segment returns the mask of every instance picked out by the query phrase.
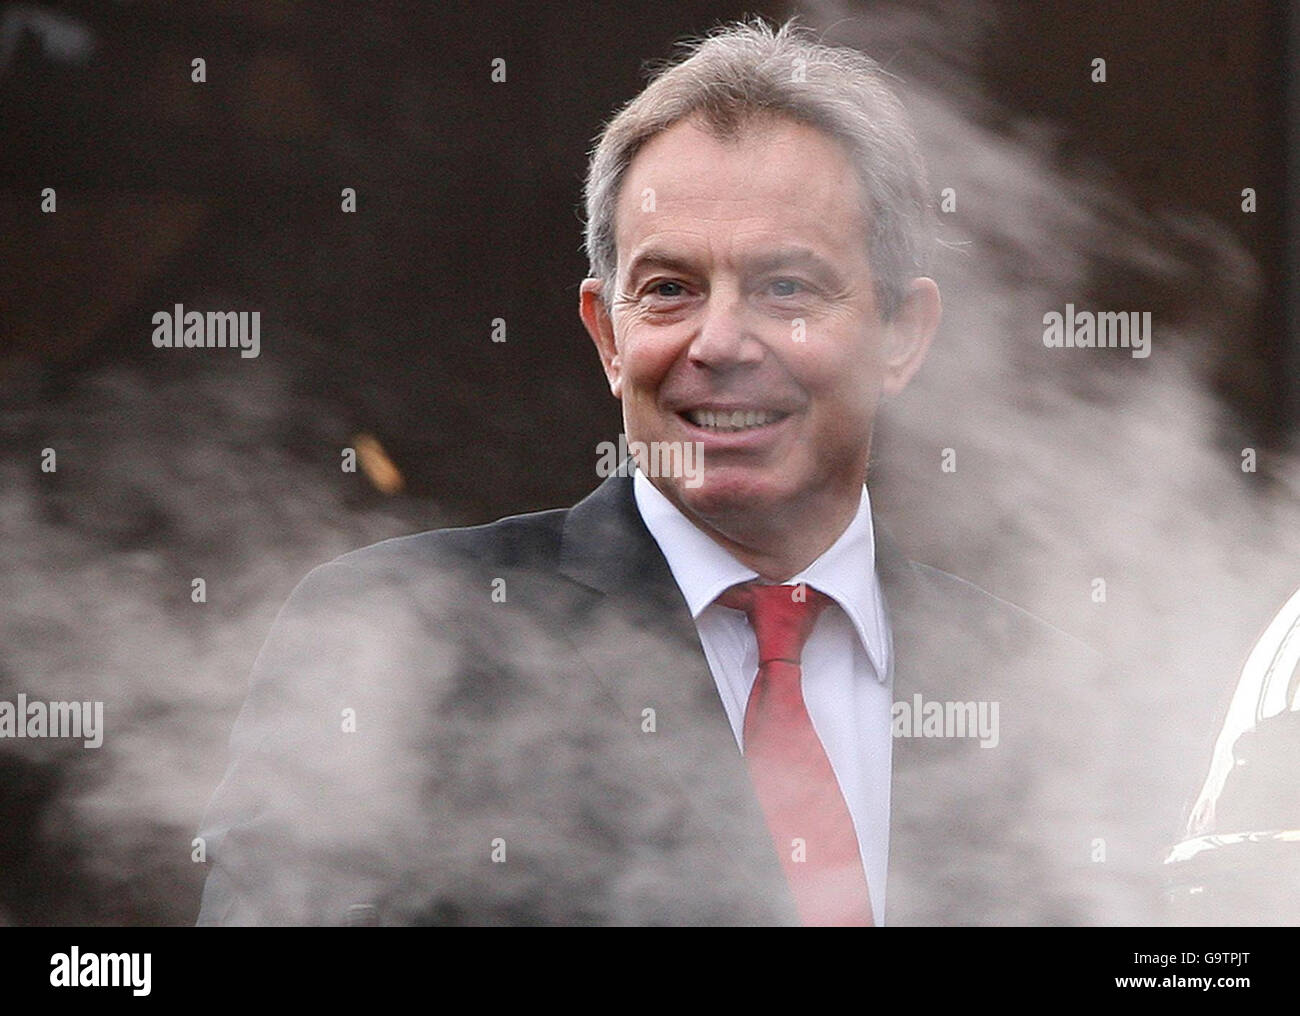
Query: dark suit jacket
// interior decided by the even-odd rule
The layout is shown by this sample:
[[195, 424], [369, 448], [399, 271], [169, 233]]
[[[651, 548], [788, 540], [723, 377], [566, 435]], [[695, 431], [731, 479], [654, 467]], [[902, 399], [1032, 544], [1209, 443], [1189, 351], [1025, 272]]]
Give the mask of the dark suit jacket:
[[[249, 695], [231, 739], [232, 765], [211, 802], [202, 830], [210, 866], [199, 923], [796, 923], [793, 905], [685, 602], [634, 504], [631, 479], [614, 477], [575, 507], [510, 518], [482, 527], [422, 533], [355, 551], [311, 572], [286, 603], [256, 663]], [[999, 744], [986, 748], [973, 738], [895, 737], [886, 924], [1104, 923], [1107, 894], [1095, 844], [1111, 833], [1105, 803], [1077, 798], [1078, 767], [1103, 764], [1107, 747], [1084, 706], [1098, 696], [1068, 691], [1097, 679], [1096, 659], [1077, 642], [960, 579], [905, 560], [877, 526], [878, 566], [894, 632], [894, 701], [998, 702]]]

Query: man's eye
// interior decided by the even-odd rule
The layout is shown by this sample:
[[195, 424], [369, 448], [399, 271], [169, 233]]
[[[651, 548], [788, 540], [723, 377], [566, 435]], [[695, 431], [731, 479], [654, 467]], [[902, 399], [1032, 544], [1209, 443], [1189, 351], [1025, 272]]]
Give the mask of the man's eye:
[[672, 281], [663, 281], [653, 284], [650, 288], [650, 293], [658, 297], [669, 298], [675, 298], [685, 294], [685, 288], [680, 282]]
[[806, 289], [802, 283], [794, 279], [783, 278], [774, 280], [768, 284], [768, 290], [771, 295], [782, 297], [794, 296]]

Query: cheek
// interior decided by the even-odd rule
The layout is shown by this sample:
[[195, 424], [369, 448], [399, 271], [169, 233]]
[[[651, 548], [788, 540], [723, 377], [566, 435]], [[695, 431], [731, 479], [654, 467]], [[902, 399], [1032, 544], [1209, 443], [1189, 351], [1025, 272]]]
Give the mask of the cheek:
[[879, 358], [872, 355], [872, 350], [863, 344], [840, 338], [834, 338], [793, 348], [785, 360], [788, 370], [812, 397], [848, 407], [871, 401], [880, 384], [882, 370]]
[[619, 344], [624, 390], [652, 391], [658, 388], [670, 372], [679, 352], [679, 344], [659, 330], [629, 329]]

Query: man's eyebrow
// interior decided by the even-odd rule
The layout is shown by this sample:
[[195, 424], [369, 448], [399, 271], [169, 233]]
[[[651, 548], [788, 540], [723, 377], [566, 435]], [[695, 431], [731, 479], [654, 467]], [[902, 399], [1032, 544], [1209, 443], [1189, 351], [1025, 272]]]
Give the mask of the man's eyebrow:
[[774, 271], [788, 269], [802, 269], [825, 281], [836, 282], [841, 281], [842, 275], [833, 262], [809, 248], [799, 247], [791, 247], [761, 253], [741, 259], [745, 271], [755, 274], [763, 274]]
[[638, 274], [653, 269], [659, 269], [684, 274], [690, 273], [697, 270], [697, 266], [691, 258], [659, 248], [647, 248], [636, 255], [629, 264], [627, 275], [630, 280]]
[[[748, 274], [762, 274], [781, 269], [803, 269], [828, 282], [839, 282], [843, 277], [831, 261], [811, 249], [803, 247], [790, 247], [740, 257], [742, 270]], [[636, 254], [629, 265], [627, 275], [629, 279], [648, 270], [657, 269], [686, 274], [698, 271], [698, 265], [692, 258], [660, 248], [648, 248]]]

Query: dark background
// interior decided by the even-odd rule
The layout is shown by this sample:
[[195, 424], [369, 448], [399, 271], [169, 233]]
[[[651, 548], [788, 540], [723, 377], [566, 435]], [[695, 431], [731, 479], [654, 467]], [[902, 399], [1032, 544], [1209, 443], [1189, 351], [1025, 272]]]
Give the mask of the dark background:
[[[10, 923], [189, 923], [195, 914], [204, 866], [190, 862], [190, 836], [223, 764], [221, 752], [252, 658], [277, 606], [312, 564], [384, 536], [573, 503], [595, 485], [594, 446], [618, 434], [621, 420], [575, 313], [582, 275], [580, 200], [587, 151], [602, 122], [644, 83], [643, 61], [669, 56], [674, 41], [750, 12], [781, 19], [796, 11], [835, 41], [858, 42], [914, 90], [950, 107], [991, 145], [1014, 140], [1108, 195], [1096, 215], [1184, 225], [1159, 234], [1177, 269], [1063, 232], [1053, 242], [1077, 250], [1076, 282], [1060, 300], [1153, 310], [1171, 348], [1183, 341], [1216, 417], [1192, 442], [1232, 465], [1244, 445], [1260, 450], [1259, 477], [1236, 476], [1233, 497], [1258, 506], [1285, 488], [1297, 418], [1296, 336], [1286, 326], [1287, 7], [1263, 2], [1033, 3], [658, 4], [173, 2], [0, 4], [0, 393], [6, 541], [0, 691], [103, 697], [128, 750], [0, 745], [0, 917]], [[906, 426], [882, 436], [880, 503], [907, 547], [1104, 644], [1109, 629], [1000, 570], [1000, 513], [980, 517], [981, 539], [950, 539], [970, 506], [961, 498], [917, 512], [903, 470], [919, 451]], [[1237, 576], [1259, 599], [1233, 608], [1194, 691], [1178, 695], [1186, 721], [1156, 807], [1175, 832], [1244, 652], [1295, 577], [1294, 559], [1259, 581]], [[151, 315], [173, 306], [261, 311], [262, 354], [152, 348]], [[1177, 667], [1136, 597], [1114, 648], [1178, 683]], [[405, 479], [397, 496], [339, 468], [340, 449], [373, 434]], [[1012, 288], [1038, 261], [989, 235], [966, 259], [998, 259]], [[1186, 588], [1168, 631], [1185, 631], [1204, 607], [1203, 586]], [[1223, 527], [1205, 549], [1261, 537], [1233, 530], [1234, 507], [1206, 509]], [[1049, 361], [1064, 391], [1084, 384], [1063, 361]], [[1102, 501], [1126, 489], [1119, 474], [1096, 477]], [[191, 577], [207, 579], [209, 603], [190, 602]], [[1087, 81], [1095, 55], [1109, 64], [1105, 86]], [[58, 473], [39, 473], [42, 448], [58, 450]], [[356, 188], [357, 213], [340, 212], [340, 188]], [[1255, 187], [1260, 211], [1242, 214], [1241, 189]], [[41, 188], [57, 189], [57, 213], [41, 213]], [[191, 82], [192, 58], [206, 59], [207, 83]], [[936, 193], [950, 163], [930, 155]], [[507, 320], [507, 342], [490, 341], [492, 319]], [[959, 349], [960, 300], [946, 329]], [[489, 78], [496, 57], [506, 59], [507, 81]], [[1084, 393], [1102, 416], [1116, 401]]]

